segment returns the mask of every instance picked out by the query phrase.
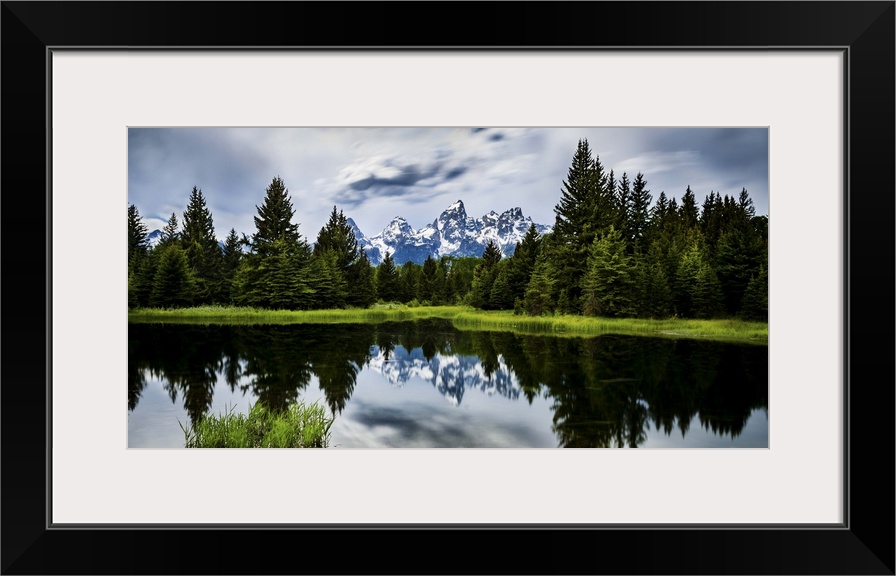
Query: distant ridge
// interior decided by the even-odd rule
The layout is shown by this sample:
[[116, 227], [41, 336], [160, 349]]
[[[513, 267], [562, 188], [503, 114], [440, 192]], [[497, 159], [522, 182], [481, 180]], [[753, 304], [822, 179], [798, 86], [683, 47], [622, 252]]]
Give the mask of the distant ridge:
[[[430, 256], [437, 258], [443, 256], [480, 257], [490, 239], [497, 242], [506, 257], [512, 254], [518, 241], [523, 239], [533, 221], [530, 217], [524, 217], [521, 208], [515, 207], [498, 214], [492, 211], [476, 219], [468, 216], [461, 199], [452, 204], [431, 223], [415, 231], [402, 216], [396, 216], [379, 234], [366, 237], [350, 217], [347, 221], [353, 229], [360, 247], [364, 249], [372, 264], [379, 265], [388, 250], [397, 265], [410, 261], [421, 264]], [[542, 234], [552, 231], [551, 226], [535, 223], [536, 230]]]

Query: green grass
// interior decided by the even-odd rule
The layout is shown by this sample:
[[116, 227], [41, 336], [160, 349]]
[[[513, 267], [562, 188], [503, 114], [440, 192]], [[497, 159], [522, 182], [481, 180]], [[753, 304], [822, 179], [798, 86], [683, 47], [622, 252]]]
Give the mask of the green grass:
[[670, 318], [661, 320], [630, 318], [598, 318], [568, 315], [534, 317], [515, 315], [511, 312], [500, 311], [492, 312], [477, 311], [459, 313], [452, 320], [457, 329], [507, 331], [523, 334], [545, 334], [582, 337], [611, 334], [673, 338], [689, 338], [719, 341], [742, 342], [768, 345], [768, 324], [760, 322], [750, 322], [734, 319], [718, 319], [706, 320]]
[[689, 338], [768, 345], [768, 324], [761, 322], [750, 322], [734, 319], [697, 320], [693, 319], [672, 319], [597, 318], [569, 315], [531, 317], [514, 314], [510, 311], [483, 311], [465, 306], [431, 306], [411, 307], [398, 304], [384, 304], [365, 309], [350, 309], [294, 311], [212, 306], [180, 309], [144, 309], [128, 311], [128, 322], [151, 323], [221, 324], [245, 325], [264, 324], [295, 324], [377, 323], [391, 321], [408, 321], [432, 318], [449, 319], [460, 330], [508, 331], [523, 334], [547, 334], [559, 336], [582, 337], [609, 334], [632, 335], [671, 338]]
[[317, 404], [307, 405], [301, 403], [293, 405], [283, 412], [273, 412], [258, 403], [250, 407], [248, 415], [234, 412], [232, 407], [226, 414], [207, 416], [198, 421], [195, 426], [181, 427], [184, 433], [186, 448], [326, 448], [329, 442], [329, 430], [333, 422], [323, 407]]
[[406, 321], [433, 318], [442, 318], [449, 319], [466, 308], [453, 306], [413, 307], [397, 304], [384, 304], [365, 309], [343, 309], [296, 311], [284, 310], [272, 310], [243, 307], [208, 306], [176, 309], [147, 309], [129, 310], [128, 315], [128, 322], [153, 323], [220, 324], [246, 325], [263, 324], [297, 324], [379, 323], [389, 321]]

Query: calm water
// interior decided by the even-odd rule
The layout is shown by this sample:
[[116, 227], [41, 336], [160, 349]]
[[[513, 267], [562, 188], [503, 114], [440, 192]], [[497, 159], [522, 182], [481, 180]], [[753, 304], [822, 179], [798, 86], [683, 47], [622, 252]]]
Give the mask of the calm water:
[[579, 339], [456, 330], [449, 322], [439, 320], [371, 325], [205, 326], [129, 324], [128, 443], [133, 448], [180, 448], [185, 440], [179, 423], [186, 424], [206, 414], [221, 414], [231, 409], [244, 413], [258, 400], [280, 409], [298, 401], [323, 403], [335, 417], [330, 440], [331, 448], [511, 448], [602, 447], [687, 448], [768, 447], [768, 348], [764, 347], [620, 336]]

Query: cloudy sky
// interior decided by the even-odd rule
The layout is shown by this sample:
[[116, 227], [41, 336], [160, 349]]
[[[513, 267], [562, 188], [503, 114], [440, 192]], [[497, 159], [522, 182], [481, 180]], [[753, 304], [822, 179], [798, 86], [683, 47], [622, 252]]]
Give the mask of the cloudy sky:
[[631, 180], [641, 171], [655, 200], [661, 191], [679, 200], [689, 185], [700, 203], [710, 191], [736, 196], [746, 187], [759, 214], [768, 214], [768, 131], [764, 128], [130, 128], [128, 138], [128, 203], [136, 205], [150, 231], [162, 227], [174, 211], [180, 221], [193, 186], [201, 189], [212, 214], [217, 236], [222, 240], [231, 228], [250, 235], [256, 231], [253, 219], [274, 176], [281, 177], [290, 193], [300, 233], [312, 242], [334, 206], [353, 219], [368, 237], [381, 232], [395, 216], [404, 216], [416, 230], [428, 224], [457, 199], [463, 200], [468, 216], [476, 217], [517, 207], [539, 224], [552, 224], [564, 181], [579, 139], [585, 138], [607, 171], [613, 169], [618, 179], [625, 171]]

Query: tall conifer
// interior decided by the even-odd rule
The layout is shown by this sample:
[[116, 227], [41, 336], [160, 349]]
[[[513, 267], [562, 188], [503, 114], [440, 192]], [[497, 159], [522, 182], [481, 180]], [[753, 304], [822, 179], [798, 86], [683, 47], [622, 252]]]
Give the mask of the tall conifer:
[[215, 235], [213, 218], [201, 190], [194, 186], [191, 192], [187, 207], [183, 215], [183, 230], [181, 238], [182, 244], [186, 252], [187, 260], [196, 280], [194, 302], [198, 305], [221, 301], [222, 295], [222, 273], [223, 259], [221, 250]]

